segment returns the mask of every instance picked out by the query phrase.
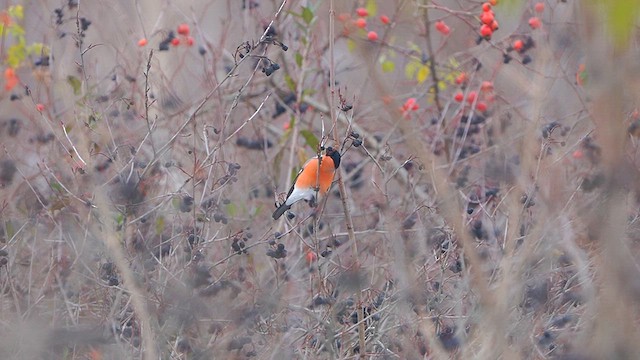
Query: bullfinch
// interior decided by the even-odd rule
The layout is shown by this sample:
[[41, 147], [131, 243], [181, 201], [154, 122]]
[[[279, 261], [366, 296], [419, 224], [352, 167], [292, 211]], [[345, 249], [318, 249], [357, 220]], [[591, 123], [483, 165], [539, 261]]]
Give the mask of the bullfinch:
[[278, 206], [272, 216], [276, 220], [282, 216], [295, 203], [301, 200], [309, 201], [313, 204], [315, 200], [316, 193], [323, 195], [328, 191], [333, 181], [336, 169], [339, 167], [341, 159], [340, 153], [331, 147], [327, 147], [325, 154], [321, 158], [320, 165], [318, 157], [312, 158], [306, 162], [296, 177], [284, 203]]

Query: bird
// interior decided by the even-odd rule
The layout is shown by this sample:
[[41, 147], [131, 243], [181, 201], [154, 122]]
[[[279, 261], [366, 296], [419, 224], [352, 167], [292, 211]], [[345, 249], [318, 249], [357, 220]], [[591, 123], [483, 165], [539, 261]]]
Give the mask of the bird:
[[320, 159], [320, 166], [318, 157], [313, 157], [307, 161], [297, 175], [290, 190], [289, 191], [285, 201], [281, 205], [276, 204], [277, 208], [272, 216], [274, 220], [279, 219], [295, 203], [302, 200], [315, 204], [316, 193], [323, 195], [328, 191], [333, 181], [334, 175], [340, 164], [341, 158], [339, 151], [328, 146], [324, 154]]

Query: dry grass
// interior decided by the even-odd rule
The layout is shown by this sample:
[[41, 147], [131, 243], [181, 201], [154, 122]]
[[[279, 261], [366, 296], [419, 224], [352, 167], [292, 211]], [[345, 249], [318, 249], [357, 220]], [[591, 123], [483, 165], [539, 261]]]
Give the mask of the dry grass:
[[[527, 25], [531, 3], [495, 8], [502, 27], [491, 42], [475, 43], [477, 5], [469, 2], [379, 1], [378, 12], [388, 14], [395, 25], [384, 27], [376, 17], [369, 17], [369, 28], [378, 31], [381, 41], [373, 43], [354, 27], [335, 21], [336, 42], [330, 43], [329, 2], [309, 2], [316, 16], [311, 25], [303, 25], [301, 2], [227, 0], [160, 4], [154, 1], [81, 2], [80, 7], [47, 1], [25, 4], [27, 42], [44, 42], [52, 51], [50, 66], [24, 66], [18, 70], [22, 85], [1, 94], [0, 155], [0, 359], [203, 359], [224, 358], [289, 359], [379, 358], [384, 359], [640, 359], [637, 313], [640, 293], [638, 141], [627, 129], [637, 123], [638, 48], [612, 49], [597, 13], [572, 2], [547, 1], [541, 30], [532, 32]], [[308, 146], [310, 134], [320, 139], [324, 129], [326, 144], [343, 148], [343, 164], [333, 191], [315, 211], [300, 203], [293, 207], [296, 217], [272, 221], [273, 202], [288, 189], [293, 172], [315, 151]], [[158, 44], [180, 23], [189, 23], [196, 44], [158, 51]], [[527, 51], [532, 61], [512, 52], [513, 60], [505, 65], [502, 54], [513, 39], [531, 35], [536, 45]], [[479, 100], [461, 105], [452, 99], [459, 86], [451, 81], [460, 70], [470, 74], [465, 92], [478, 91]], [[430, 75], [422, 84], [404, 78], [404, 65], [423, 56]], [[431, 30], [433, 20], [445, 18], [454, 32], [446, 39]], [[403, 114], [398, 108], [409, 98], [417, 98], [421, 109]], [[336, 13], [353, 13], [356, 1], [335, 1]], [[583, 62], [590, 77], [585, 84], [576, 84], [576, 71]], [[391, 59], [397, 67], [393, 73], [380, 72], [380, 58]], [[493, 94], [486, 115], [474, 109]], [[268, 77], [261, 70], [273, 62], [281, 67]], [[63, 9], [63, 23], [55, 24], [54, 8]], [[81, 37], [80, 17], [92, 22]], [[481, 91], [482, 81], [492, 81], [493, 91]], [[270, 41], [265, 30], [272, 20], [275, 31]], [[146, 47], [136, 46], [141, 36], [150, 39]], [[435, 98], [433, 84], [443, 82]]]

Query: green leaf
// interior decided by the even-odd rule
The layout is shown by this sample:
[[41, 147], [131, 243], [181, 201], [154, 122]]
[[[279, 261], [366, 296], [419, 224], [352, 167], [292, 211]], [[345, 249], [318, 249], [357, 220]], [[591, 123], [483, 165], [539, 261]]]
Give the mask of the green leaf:
[[394, 71], [395, 69], [395, 64], [393, 61], [389, 60], [386, 60], [382, 62], [381, 66], [384, 73], [389, 73]]
[[317, 90], [315, 89], [309, 88], [304, 90], [303, 90], [302, 94], [304, 95], [302, 96], [311, 96], [317, 93]]
[[367, 10], [369, 14], [369, 16], [375, 16], [377, 13], [377, 0], [368, 0], [365, 7]]
[[356, 46], [355, 40], [349, 39], [347, 41], [347, 47], [349, 51], [349, 52], [353, 52], [355, 50]]
[[12, 222], [10, 221], [6, 221], [5, 224], [6, 233], [7, 239], [9, 239], [13, 238], [16, 233], [15, 229]]
[[71, 75], [70, 75], [67, 77], [67, 81], [72, 88], [73, 90], [74, 95], [79, 95], [81, 91], [81, 85], [82, 87], [81, 81], [77, 78]]
[[51, 188], [56, 191], [61, 192], [63, 191], [63, 187], [57, 182], [56, 181], [52, 181], [50, 184]]
[[155, 229], [157, 235], [161, 234], [165, 228], [165, 221], [164, 217], [160, 216], [158, 216], [157, 220], [156, 218]]
[[13, 68], [17, 68], [24, 61], [26, 57], [26, 50], [24, 42], [19, 42], [10, 46], [7, 51], [7, 57], [6, 61], [9, 66]]
[[226, 205], [226, 209], [227, 213], [230, 217], [235, 217], [237, 214], [237, 207], [234, 203], [230, 203]]
[[302, 7], [302, 13], [301, 15], [304, 22], [308, 25], [312, 22], [314, 18], [314, 14], [312, 10], [308, 7]]
[[631, 34], [637, 23], [639, 12], [640, 14], [640, 0], [612, 0], [604, 1], [600, 0], [604, 8], [603, 10], [606, 14], [609, 30], [617, 47], [628, 47]]
[[118, 214], [116, 217], [116, 224], [119, 228], [120, 227], [124, 224], [124, 219], [125, 219], [123, 214]]
[[311, 147], [314, 151], [318, 148], [319, 142], [318, 138], [309, 130], [301, 130], [300, 133], [303, 137], [305, 140], [307, 145]]
[[42, 43], [34, 43], [28, 46], [27, 45], [27, 50], [28, 54], [32, 55], [36, 55], [49, 56], [49, 49]]
[[90, 114], [92, 115], [89, 115], [88, 120], [86, 124], [90, 129], [94, 129], [95, 130], [98, 120], [98, 119], [94, 114]]
[[301, 54], [298, 52], [296, 52], [295, 55], [295, 61], [298, 67], [302, 67], [303, 58]]
[[287, 74], [284, 76], [285, 82], [290, 91], [295, 92], [296, 88], [296, 85], [293, 79]]
[[15, 37], [22, 37], [25, 35], [25, 31], [23, 27], [17, 24], [13, 24], [8, 27], [8, 32]]

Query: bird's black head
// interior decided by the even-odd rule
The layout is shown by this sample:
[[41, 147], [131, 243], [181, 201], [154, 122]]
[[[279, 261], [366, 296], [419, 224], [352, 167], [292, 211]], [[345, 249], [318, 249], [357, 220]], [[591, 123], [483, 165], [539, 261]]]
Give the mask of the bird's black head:
[[337, 169], [338, 168], [340, 164], [341, 158], [339, 151], [336, 150], [331, 147], [328, 147], [326, 150], [326, 155], [330, 157], [333, 160], [335, 168]]

